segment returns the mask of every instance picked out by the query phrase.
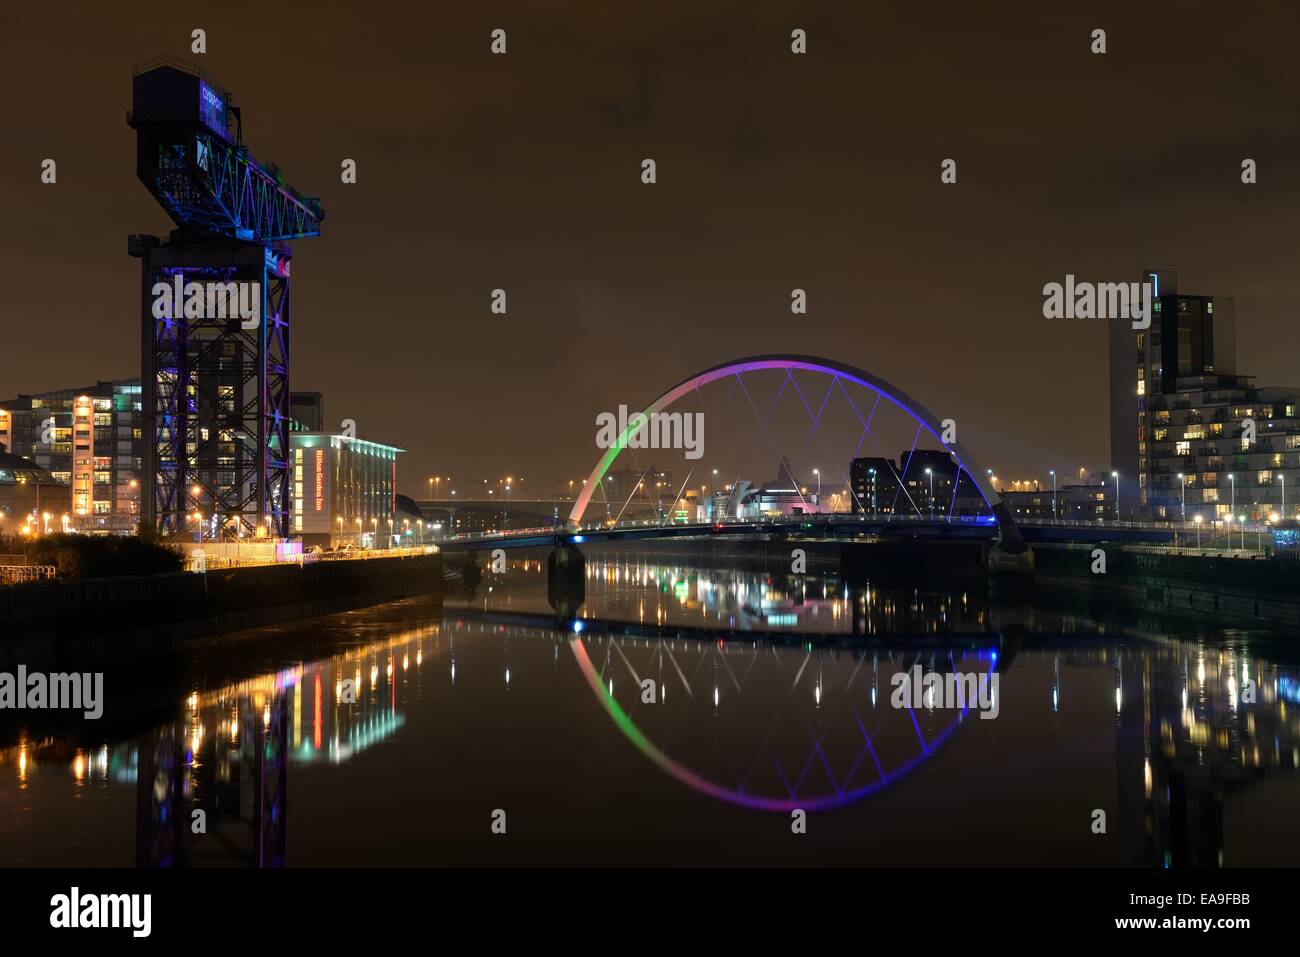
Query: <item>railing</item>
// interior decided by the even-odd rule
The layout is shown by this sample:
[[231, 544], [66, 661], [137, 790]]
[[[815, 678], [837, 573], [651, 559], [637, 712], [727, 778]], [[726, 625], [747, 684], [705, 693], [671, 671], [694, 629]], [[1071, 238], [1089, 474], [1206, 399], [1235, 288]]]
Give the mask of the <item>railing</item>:
[[433, 545], [421, 545], [371, 549], [352, 549], [334, 552], [313, 552], [283, 556], [271, 560], [253, 557], [226, 557], [206, 555], [200, 558], [191, 553], [186, 556], [184, 567], [186, 571], [194, 573], [225, 569], [277, 565], [303, 565], [321, 561], [355, 560], [435, 554], [439, 549]]
[[55, 566], [47, 565], [31, 565], [27, 564], [19, 565], [0, 564], [0, 584], [10, 585], [43, 580], [53, 580], [58, 572]]

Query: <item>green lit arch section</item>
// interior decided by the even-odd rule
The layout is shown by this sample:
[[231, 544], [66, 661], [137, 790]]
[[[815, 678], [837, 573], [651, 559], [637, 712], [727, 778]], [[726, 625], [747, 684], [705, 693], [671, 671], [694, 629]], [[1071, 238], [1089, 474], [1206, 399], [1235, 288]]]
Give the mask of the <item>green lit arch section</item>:
[[944, 443], [940, 434], [941, 420], [901, 389], [866, 371], [834, 360], [808, 356], [764, 355], [725, 362], [698, 373], [680, 382], [658, 397], [637, 416], [629, 416], [628, 427], [596, 463], [570, 513], [568, 521], [571, 526], [579, 526], [595, 491], [618, 457], [640, 418], [662, 411], [682, 397], [705, 385], [730, 377], [761, 370], [807, 371], [846, 380], [864, 388], [908, 415], [954, 457], [960, 470], [965, 472], [982, 496], [997, 523], [1002, 548], [1010, 552], [1024, 551], [1026, 545], [1004, 502], [960, 442]]

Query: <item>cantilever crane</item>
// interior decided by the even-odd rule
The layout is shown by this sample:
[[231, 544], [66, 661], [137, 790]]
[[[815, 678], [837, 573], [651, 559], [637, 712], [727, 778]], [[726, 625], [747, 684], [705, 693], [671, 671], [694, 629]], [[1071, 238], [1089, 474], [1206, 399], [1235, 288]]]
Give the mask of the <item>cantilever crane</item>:
[[[133, 108], [126, 119], [137, 135], [137, 176], [178, 227], [167, 242], [146, 234], [129, 236], [128, 252], [142, 260], [142, 519], [167, 534], [194, 533], [197, 539], [291, 533], [291, 467], [289, 437], [289, 266], [292, 253], [286, 241], [320, 235], [321, 204], [286, 184], [277, 167], [261, 165], [242, 142], [242, 118], [229, 93], [186, 62], [162, 56], [133, 69]], [[176, 283], [245, 284], [261, 303], [255, 323], [229, 316], [155, 315], [155, 286]]]

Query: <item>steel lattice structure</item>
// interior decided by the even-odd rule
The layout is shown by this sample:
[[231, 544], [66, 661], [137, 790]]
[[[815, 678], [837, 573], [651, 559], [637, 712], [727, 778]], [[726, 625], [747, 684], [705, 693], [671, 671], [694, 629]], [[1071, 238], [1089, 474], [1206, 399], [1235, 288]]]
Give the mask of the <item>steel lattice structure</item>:
[[[318, 203], [288, 186], [277, 168], [259, 164], [240, 140], [241, 122], [228, 93], [185, 63], [160, 57], [134, 69], [134, 104], [127, 121], [137, 134], [137, 176], [177, 225], [167, 243], [153, 236], [130, 236], [129, 252], [142, 260], [142, 418], [145, 431], [142, 460], [142, 519], [168, 535], [196, 529], [195, 514], [214, 536], [252, 535], [263, 525], [282, 536], [289, 534], [290, 468], [289, 458], [290, 278], [291, 250], [285, 240], [318, 235], [323, 214]], [[154, 308], [157, 284], [192, 283], [248, 284], [256, 296], [256, 322], [221, 311], [216, 315], [180, 311], [160, 316]]]

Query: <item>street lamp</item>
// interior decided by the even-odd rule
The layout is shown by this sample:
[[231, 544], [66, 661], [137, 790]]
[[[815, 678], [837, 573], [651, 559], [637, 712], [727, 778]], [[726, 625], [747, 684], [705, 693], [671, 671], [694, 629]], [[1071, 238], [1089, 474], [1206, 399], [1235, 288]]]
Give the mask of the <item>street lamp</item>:
[[1115, 478], [1116, 491], [1115, 502], [1115, 513], [1116, 521], [1119, 522], [1120, 512], [1120, 502], [1119, 479], [1118, 471], [1112, 471], [1111, 476]]
[[1053, 493], [1053, 519], [1056, 520], [1058, 516], [1057, 511], [1057, 491], [1056, 474], [1055, 470], [1049, 470], [1052, 479]]
[[931, 468], [927, 467], [925, 473], [929, 480], [929, 510], [932, 518], [934, 513], [933, 486], [933, 473]]
[[813, 472], [817, 477], [817, 483], [818, 493], [817, 502], [820, 507], [821, 493], [821, 484], [820, 473], [819, 469], [814, 468]]
[[1201, 545], [1201, 526], [1203, 519], [1202, 515], [1198, 514], [1194, 516], [1194, 520], [1197, 530], [1197, 548], [1200, 549]]
[[872, 477], [872, 509], [873, 517], [875, 517], [877, 512], [876, 477], [876, 468], [870, 468], [869, 473]]
[[1184, 473], [1177, 473], [1181, 483], [1181, 520], [1185, 523], [1186, 519], [1185, 508], [1185, 497], [1186, 481]]

